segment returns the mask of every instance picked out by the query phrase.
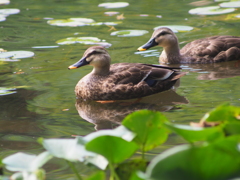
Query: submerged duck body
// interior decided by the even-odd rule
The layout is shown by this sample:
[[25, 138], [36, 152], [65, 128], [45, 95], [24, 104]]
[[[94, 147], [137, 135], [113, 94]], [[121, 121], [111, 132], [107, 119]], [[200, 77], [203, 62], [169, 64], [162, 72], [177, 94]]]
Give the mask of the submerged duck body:
[[77, 84], [75, 88], [75, 93], [77, 97], [81, 99], [92, 100], [122, 100], [142, 97], [163, 91], [169, 90], [176, 82], [179, 78], [186, 74], [185, 72], [180, 72], [171, 68], [157, 65], [152, 65], [136, 63], [118, 63], [110, 65], [111, 58], [105, 48], [98, 46], [94, 46], [87, 49], [84, 54], [82, 58], [77, 62], [69, 67], [69, 69], [73, 69], [78, 68], [85, 65], [91, 65], [94, 67], [92, 72], [83, 77]]
[[163, 51], [159, 58], [159, 62], [163, 64], [168, 64], [191, 63], [214, 63], [226, 61], [239, 60], [240, 58], [240, 37], [234, 36], [216, 36], [195, 40], [187, 44], [180, 50], [177, 37], [174, 32], [170, 29], [166, 27], [161, 27], [163, 28], [156, 29], [153, 33], [152, 37], [147, 43], [137, 49], [140, 51], [143, 51], [155, 46], [159, 46], [163, 47]]

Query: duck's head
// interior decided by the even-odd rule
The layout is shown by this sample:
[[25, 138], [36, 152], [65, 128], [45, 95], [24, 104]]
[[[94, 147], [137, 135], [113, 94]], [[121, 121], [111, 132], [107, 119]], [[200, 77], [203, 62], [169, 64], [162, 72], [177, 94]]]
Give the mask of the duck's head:
[[79, 61], [74, 64], [69, 66], [68, 69], [75, 69], [81, 67], [81, 66], [90, 65], [94, 66], [95, 69], [109, 69], [111, 58], [110, 60], [110, 56], [108, 53], [106, 49], [100, 46], [93, 46], [89, 48], [88, 48], [85, 52], [83, 56]]
[[148, 42], [142, 46], [137, 49], [139, 51], [144, 51], [152, 47], [156, 46], [160, 46], [164, 48], [167, 48], [179, 43], [176, 36], [172, 30], [166, 27], [162, 27], [157, 29], [153, 32], [152, 36]]

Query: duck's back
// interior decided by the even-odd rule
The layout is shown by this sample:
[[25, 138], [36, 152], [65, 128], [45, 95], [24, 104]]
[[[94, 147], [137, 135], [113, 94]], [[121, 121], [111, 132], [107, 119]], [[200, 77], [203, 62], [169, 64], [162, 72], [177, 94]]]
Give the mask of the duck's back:
[[232, 36], [214, 36], [209, 38], [199, 39], [191, 42], [186, 45], [182, 48], [180, 52], [183, 57], [186, 57], [182, 60], [186, 62], [197, 63], [212, 63], [224, 61], [228, 61], [240, 59], [240, 37]]

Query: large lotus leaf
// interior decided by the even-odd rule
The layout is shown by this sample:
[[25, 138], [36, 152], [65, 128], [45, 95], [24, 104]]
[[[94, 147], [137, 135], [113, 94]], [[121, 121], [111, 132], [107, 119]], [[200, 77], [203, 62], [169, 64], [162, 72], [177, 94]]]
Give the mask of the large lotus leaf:
[[213, 109], [213, 110], [206, 114], [205, 115], [202, 119], [202, 121], [215, 122], [231, 122], [231, 121], [235, 122], [240, 120], [240, 107], [238, 107], [232, 106], [228, 104], [223, 104]]
[[198, 180], [225, 180], [240, 174], [239, 172], [240, 166], [240, 153], [237, 146], [238, 145], [239, 137], [235, 138], [231, 137], [229, 138], [225, 138], [211, 144], [206, 145], [197, 147], [188, 145], [175, 146], [175, 147], [170, 149], [155, 157], [150, 164], [147, 169], [147, 174], [152, 180], [156, 179], [170, 180], [174, 179], [181, 180], [191, 179]]
[[224, 133], [222, 129], [223, 128], [219, 126], [213, 127], [204, 128], [200, 127], [194, 127], [186, 125], [181, 125], [169, 123], [166, 123], [166, 125], [169, 129], [182, 137], [189, 142], [204, 141], [211, 141], [219, 138], [224, 137]]
[[136, 136], [134, 140], [141, 148], [141, 150], [147, 151], [152, 149], [165, 142], [167, 139], [169, 131], [163, 124], [164, 122], [168, 121], [166, 117], [159, 112], [155, 112], [147, 110], [140, 110], [142, 111], [137, 111], [129, 115], [123, 120], [122, 124], [136, 134]]
[[100, 136], [93, 139], [85, 145], [86, 149], [90, 151], [92, 151], [99, 154], [103, 156], [112, 164], [119, 163], [125, 160], [135, 153], [134, 152], [138, 149], [138, 146], [133, 142], [129, 142], [119, 137], [106, 135], [102, 135], [104, 136]]
[[20, 152], [15, 154], [14, 154], [7, 157], [2, 160], [2, 161], [6, 166], [7, 169], [11, 171], [22, 171], [33, 172], [37, 170], [45, 164], [48, 160], [52, 158], [52, 155], [48, 152], [44, 152], [38, 155], [32, 155]]

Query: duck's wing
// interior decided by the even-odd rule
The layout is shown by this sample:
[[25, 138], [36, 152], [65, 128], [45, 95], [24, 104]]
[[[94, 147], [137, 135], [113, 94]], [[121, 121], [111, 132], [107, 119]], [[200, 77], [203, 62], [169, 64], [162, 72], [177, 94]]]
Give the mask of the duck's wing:
[[172, 76], [175, 72], [177, 76], [177, 74], [171, 67], [163, 68], [161, 66], [155, 65], [150, 65], [134, 63], [119, 63], [119, 65], [116, 64], [111, 66], [111, 74], [109, 77], [113, 78], [115, 83], [118, 84], [130, 84], [135, 85], [141, 82], [145, 81], [149, 86], [153, 86], [159, 81], [163, 81], [167, 79], [172, 80], [177, 80]]

